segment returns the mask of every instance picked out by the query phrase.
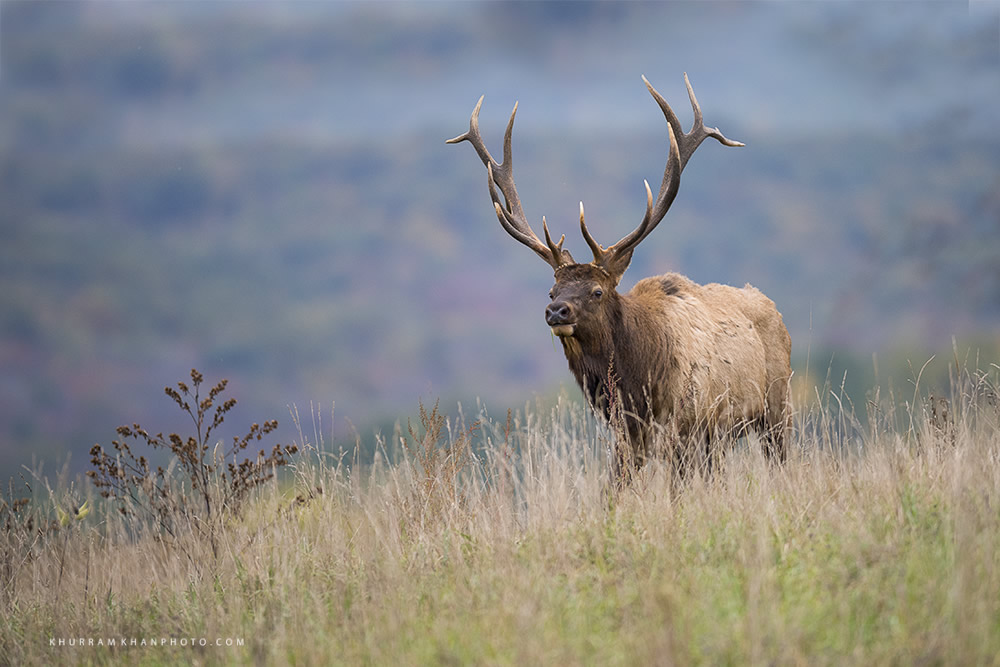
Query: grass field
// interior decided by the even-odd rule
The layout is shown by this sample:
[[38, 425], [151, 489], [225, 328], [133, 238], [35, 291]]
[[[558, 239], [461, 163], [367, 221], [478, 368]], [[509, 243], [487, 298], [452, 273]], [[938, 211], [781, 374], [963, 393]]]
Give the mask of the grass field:
[[[661, 463], [647, 466], [632, 486], [610, 502], [605, 491], [607, 433], [584, 409], [570, 402], [497, 420], [482, 415], [476, 430], [427, 410], [403, 444], [389, 437], [373, 465], [355, 465], [324, 450], [321, 425], [305, 423], [291, 477], [259, 487], [239, 514], [225, 515], [209, 541], [197, 526], [168, 535], [119, 515], [84, 483], [35, 492], [34, 505], [4, 507], [2, 619], [0, 623], [0, 664], [118, 663], [139, 664], [704, 664], [999, 664], [1000, 657], [1000, 417], [996, 366], [985, 373], [958, 374], [947, 397], [932, 397], [912, 388], [910, 397], [871, 397], [861, 421], [830, 388], [799, 397], [791, 459], [780, 469], [762, 458], [754, 440], [736, 442], [719, 471], [678, 481]], [[43, 515], [61, 526], [38, 534], [37, 523]]]

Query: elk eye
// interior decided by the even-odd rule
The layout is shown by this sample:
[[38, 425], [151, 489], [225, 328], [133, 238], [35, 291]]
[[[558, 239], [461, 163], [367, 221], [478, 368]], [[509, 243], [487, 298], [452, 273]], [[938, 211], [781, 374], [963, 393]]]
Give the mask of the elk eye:
[[592, 295], [595, 299], [599, 298], [603, 295], [603, 291], [599, 288], [593, 290]]
[[550, 299], [550, 300], [554, 298], [554, 290], [550, 290], [548, 294], [548, 296]]

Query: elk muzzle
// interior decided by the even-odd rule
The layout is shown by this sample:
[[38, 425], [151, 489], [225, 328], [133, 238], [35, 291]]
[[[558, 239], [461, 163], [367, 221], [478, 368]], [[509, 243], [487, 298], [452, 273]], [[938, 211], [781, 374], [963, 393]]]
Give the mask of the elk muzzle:
[[554, 301], [547, 306], [545, 313], [545, 318], [546, 322], [551, 328], [553, 334], [557, 336], [564, 337], [573, 336], [576, 324], [576, 315], [575, 310], [571, 303], [564, 301]]

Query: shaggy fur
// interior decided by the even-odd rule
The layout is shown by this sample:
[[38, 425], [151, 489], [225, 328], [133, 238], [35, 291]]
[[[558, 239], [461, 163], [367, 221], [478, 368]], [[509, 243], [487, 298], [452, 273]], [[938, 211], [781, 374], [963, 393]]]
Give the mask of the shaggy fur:
[[553, 304], [567, 308], [574, 325], [572, 334], [560, 337], [570, 369], [592, 406], [613, 422], [617, 406], [627, 442], [619, 445], [613, 472], [620, 476], [626, 463], [640, 463], [657, 448], [669, 447], [676, 458], [690, 460], [700, 443], [710, 447], [712, 438], [755, 427], [767, 437], [767, 454], [781, 461], [785, 456], [784, 440], [789, 421], [790, 338], [774, 303], [750, 284], [740, 289], [719, 284], [699, 285], [676, 273], [642, 279], [627, 295], [615, 291], [616, 278], [591, 263], [559, 267], [552, 293]]

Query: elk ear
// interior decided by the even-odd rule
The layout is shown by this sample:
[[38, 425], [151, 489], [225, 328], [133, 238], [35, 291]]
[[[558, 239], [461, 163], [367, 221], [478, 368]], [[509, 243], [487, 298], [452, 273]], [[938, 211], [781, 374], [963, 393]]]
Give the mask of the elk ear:
[[617, 286], [630, 264], [634, 248], [630, 248], [606, 258], [600, 265], [613, 279], [615, 286]]

